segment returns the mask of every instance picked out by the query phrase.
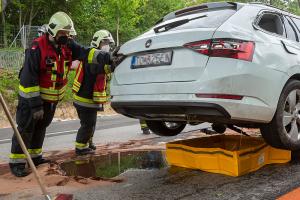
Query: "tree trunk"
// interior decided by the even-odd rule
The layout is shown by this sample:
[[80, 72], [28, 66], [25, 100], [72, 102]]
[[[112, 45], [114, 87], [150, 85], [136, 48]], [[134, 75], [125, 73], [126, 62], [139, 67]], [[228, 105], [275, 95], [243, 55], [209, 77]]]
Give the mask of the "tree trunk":
[[300, 9], [300, 0], [298, 0], [298, 6]]
[[1, 13], [2, 23], [3, 30], [2, 35], [3, 33], [3, 39], [4, 47], [7, 47], [8, 46], [7, 35], [6, 30], [7, 32], [6, 27], [5, 13], [4, 9]]
[[117, 41], [117, 46], [119, 46], [119, 30], [120, 26], [119, 22], [120, 24], [120, 19], [118, 15], [117, 20], [117, 25], [116, 29]]
[[34, 18], [34, 13], [33, 15], [34, 10], [33, 1], [31, 1], [30, 13], [29, 14], [29, 19], [28, 23], [29, 27], [31, 26], [33, 18]]
[[19, 9], [19, 31], [21, 29], [22, 25], [22, 11], [23, 10]]

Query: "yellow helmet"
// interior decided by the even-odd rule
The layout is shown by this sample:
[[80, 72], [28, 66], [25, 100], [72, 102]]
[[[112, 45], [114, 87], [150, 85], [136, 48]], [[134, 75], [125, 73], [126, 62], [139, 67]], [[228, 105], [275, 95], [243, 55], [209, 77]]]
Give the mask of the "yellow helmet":
[[91, 42], [91, 46], [97, 48], [102, 40], [106, 39], [109, 40], [110, 43], [113, 44], [115, 43], [113, 38], [110, 32], [106, 30], [100, 30], [96, 32], [95, 33]]
[[58, 12], [53, 15], [52, 16], [49, 21], [48, 28], [48, 32], [51, 36], [55, 37], [59, 30], [60, 31], [67, 31], [71, 33], [76, 33], [72, 19], [65, 13], [63, 12]]

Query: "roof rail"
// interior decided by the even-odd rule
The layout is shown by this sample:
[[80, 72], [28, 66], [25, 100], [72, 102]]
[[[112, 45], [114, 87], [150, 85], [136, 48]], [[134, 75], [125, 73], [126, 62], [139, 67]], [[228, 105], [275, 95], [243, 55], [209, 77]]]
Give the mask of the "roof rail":
[[205, 3], [198, 5], [185, 8], [172, 12], [168, 14], [155, 23], [157, 24], [156, 25], [164, 21], [176, 18], [177, 17], [178, 17], [191, 14], [196, 13], [202, 10], [216, 9], [225, 8], [239, 9], [238, 7], [238, 3], [232, 2], [213, 2], [211, 3]]

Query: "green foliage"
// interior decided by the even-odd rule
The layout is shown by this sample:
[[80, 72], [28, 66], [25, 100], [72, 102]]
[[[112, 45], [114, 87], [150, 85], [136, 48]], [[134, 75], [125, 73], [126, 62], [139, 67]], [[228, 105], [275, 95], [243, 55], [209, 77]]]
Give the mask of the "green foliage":
[[139, 28], [139, 33], [143, 32], [150, 28], [151, 27], [160, 19], [167, 14], [175, 10], [180, 9], [186, 6], [186, 4], [181, 0], [163, 0], [165, 1], [159, 0], [145, 0], [137, 11], [140, 16], [141, 16], [139, 21], [137, 25]]
[[118, 36], [121, 36], [123, 41], [126, 41], [133, 37], [138, 30], [136, 25], [139, 20], [141, 16], [138, 15], [136, 11], [140, 5], [141, 1], [139, 0], [105, 0], [101, 8], [101, 12], [103, 28], [107, 29], [114, 33], [116, 39], [118, 44]]
[[5, 69], [0, 69], [0, 91], [4, 96], [4, 97], [7, 101], [9, 105], [13, 105], [17, 102], [14, 101], [17, 100], [18, 90], [19, 81], [18, 78], [18, 71], [16, 71]]
[[[207, 2], [224, 1], [222, 0], [50, 0], [10, 0], [5, 10], [6, 28], [13, 26], [18, 26], [20, 23], [23, 24], [41, 25], [47, 23], [52, 14], [58, 11], [64, 11], [70, 15], [73, 20], [78, 33], [77, 40], [85, 45], [89, 45], [92, 35], [100, 29], [107, 29], [112, 32], [115, 39], [123, 43], [131, 39], [144, 32], [154, 25], [158, 20], [168, 13], [181, 8]], [[299, 2], [300, 0], [259, 0], [259, 2], [270, 4], [293, 13], [300, 15]], [[251, 0], [234, 0], [232, 1], [247, 2], [254, 2]]]

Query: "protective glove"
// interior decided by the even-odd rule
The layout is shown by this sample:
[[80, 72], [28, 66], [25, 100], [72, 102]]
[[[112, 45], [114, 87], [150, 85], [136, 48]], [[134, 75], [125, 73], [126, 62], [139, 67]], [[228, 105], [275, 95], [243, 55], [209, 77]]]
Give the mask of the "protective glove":
[[118, 51], [119, 51], [121, 46], [120, 45], [116, 47], [115, 47], [113, 51], [112, 52], [112, 56], [114, 57], [118, 55]]
[[34, 112], [33, 115], [33, 119], [36, 120], [42, 120], [43, 119], [44, 111], [45, 110], [41, 109], [39, 110]]
[[118, 65], [127, 57], [122, 54], [119, 54], [118, 51], [120, 50], [120, 46], [117, 46], [114, 50], [111, 55], [111, 71], [113, 72]]

